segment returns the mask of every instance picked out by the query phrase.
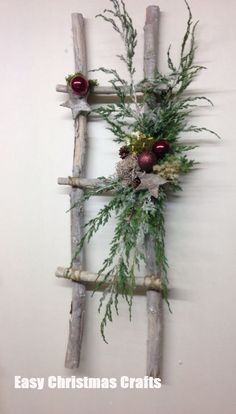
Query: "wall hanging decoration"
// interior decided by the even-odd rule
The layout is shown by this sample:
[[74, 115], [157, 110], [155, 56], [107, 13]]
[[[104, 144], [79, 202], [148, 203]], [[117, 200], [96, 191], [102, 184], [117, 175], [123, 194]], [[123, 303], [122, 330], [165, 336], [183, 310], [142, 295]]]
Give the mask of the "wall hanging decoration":
[[[168, 295], [167, 260], [165, 253], [165, 234], [164, 213], [169, 194], [178, 192], [181, 188], [181, 175], [189, 172], [196, 163], [186, 154], [196, 146], [186, 144], [181, 133], [190, 134], [206, 131], [217, 136], [215, 132], [189, 123], [189, 117], [193, 109], [201, 101], [211, 104], [210, 100], [203, 96], [190, 96], [184, 92], [203, 67], [194, 63], [196, 23], [193, 22], [190, 8], [187, 2], [188, 20], [180, 51], [180, 58], [177, 64], [172, 61], [170, 47], [167, 53], [168, 73], [163, 75], [157, 69], [158, 31], [160, 12], [158, 6], [149, 6], [146, 10], [146, 20], [144, 28], [144, 78], [139, 83], [135, 82], [134, 54], [137, 43], [137, 32], [122, 0], [110, 0], [111, 7], [98, 16], [110, 24], [121, 38], [124, 48], [124, 53], [118, 56], [127, 69], [127, 79], [122, 78], [116, 69], [102, 67], [96, 70], [108, 75], [111, 87], [98, 86], [97, 81], [88, 79], [84, 19], [81, 14], [72, 13], [72, 26], [75, 62], [75, 73], [66, 78], [67, 85], [57, 85], [57, 91], [69, 94], [67, 101], [61, 105], [71, 109], [75, 127], [73, 170], [72, 176], [67, 178], [59, 178], [59, 184], [71, 186], [70, 200], [71, 206], [71, 241], [72, 259], [69, 268], [57, 268], [56, 276], [73, 280], [72, 302], [68, 344], [65, 364], [66, 368], [74, 368], [79, 366], [84, 319], [86, 289], [102, 289], [99, 310], [101, 317], [101, 335], [106, 342], [105, 328], [108, 321], [112, 321], [114, 312], [118, 312], [120, 295], [126, 299], [130, 316], [132, 308], [132, 298], [136, 291], [146, 291], [148, 332], [147, 345], [147, 375], [155, 377], [160, 374], [161, 341], [162, 333], [162, 298], [169, 306]], [[119, 152], [120, 160], [114, 167], [114, 175], [91, 180], [85, 178], [85, 160], [87, 133], [87, 124], [90, 113], [106, 121], [115, 141], [120, 144]], [[116, 223], [107, 257], [96, 275], [85, 270], [83, 264], [83, 248], [98, 230], [107, 223], [114, 212], [116, 219]], [[110, 195], [109, 201], [98, 213], [95, 217], [85, 224], [83, 217], [84, 204], [90, 197], [103, 194]], [[93, 107], [93, 95], [111, 95], [114, 102]], [[136, 272], [144, 262], [146, 269], [146, 274], [143, 279], [136, 278]]]

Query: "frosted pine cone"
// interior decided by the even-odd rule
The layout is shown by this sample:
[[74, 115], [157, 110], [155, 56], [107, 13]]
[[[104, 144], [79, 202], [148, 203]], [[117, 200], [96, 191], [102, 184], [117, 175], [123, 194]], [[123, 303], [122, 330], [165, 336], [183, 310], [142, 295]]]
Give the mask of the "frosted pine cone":
[[116, 171], [118, 178], [122, 180], [122, 184], [126, 187], [127, 187], [133, 183], [137, 176], [137, 172], [139, 168], [136, 156], [129, 155], [123, 159], [119, 162], [118, 162], [116, 167]]

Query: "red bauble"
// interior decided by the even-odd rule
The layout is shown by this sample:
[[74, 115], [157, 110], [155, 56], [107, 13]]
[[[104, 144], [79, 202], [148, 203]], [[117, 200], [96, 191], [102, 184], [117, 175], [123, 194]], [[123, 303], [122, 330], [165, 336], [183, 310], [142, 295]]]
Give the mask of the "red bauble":
[[141, 169], [142, 170], [146, 172], [151, 172], [153, 167], [156, 163], [157, 162], [157, 158], [155, 154], [153, 152], [149, 151], [143, 151], [138, 157], [138, 163]]
[[89, 88], [89, 83], [87, 79], [80, 75], [75, 75], [70, 81], [70, 85], [73, 91], [80, 96], [86, 96], [88, 92]]
[[159, 159], [163, 158], [165, 154], [169, 152], [170, 148], [170, 145], [168, 141], [164, 140], [157, 140], [153, 145], [152, 150], [155, 154], [157, 157], [157, 159]]

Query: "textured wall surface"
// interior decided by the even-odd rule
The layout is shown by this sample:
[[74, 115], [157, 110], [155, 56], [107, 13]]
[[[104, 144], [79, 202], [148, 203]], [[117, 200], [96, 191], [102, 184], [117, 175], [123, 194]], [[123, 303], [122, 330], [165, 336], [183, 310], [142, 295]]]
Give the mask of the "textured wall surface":
[[[86, 323], [80, 372], [72, 372], [63, 368], [67, 337], [71, 290], [69, 282], [56, 280], [53, 273], [58, 265], [66, 266], [70, 259], [69, 215], [64, 212], [69, 206], [68, 190], [56, 186], [57, 177], [71, 175], [73, 140], [73, 126], [69, 110], [58, 107], [65, 97], [55, 92], [55, 83], [63, 83], [65, 75], [73, 72], [73, 55], [70, 12], [82, 12], [86, 18], [90, 68], [106, 65], [123, 69], [115, 55], [120, 52], [120, 41], [110, 27], [93, 17], [109, 5], [107, 0], [30, 0], [2, 0], [0, 5], [1, 101], [0, 144], [1, 196], [0, 220], [1, 224], [0, 264], [1, 268], [0, 293], [1, 308], [0, 317], [1, 331], [0, 354], [0, 410], [2, 414], [22, 413], [27, 414], [82, 412], [88, 414], [98, 412], [118, 414], [132, 410], [136, 413], [186, 414], [235, 413], [235, 326], [236, 322], [235, 303], [236, 280], [235, 275], [236, 190], [234, 178], [236, 174], [235, 106], [236, 88], [235, 65], [236, 8], [234, 0], [190, 0], [194, 17], [200, 21], [197, 33], [197, 62], [208, 67], [193, 84], [192, 92], [206, 95], [214, 101], [215, 109], [202, 108], [194, 115], [194, 123], [217, 130], [224, 138], [220, 141], [206, 133], [195, 137], [201, 147], [195, 150], [195, 158], [201, 162], [198, 169], [184, 180], [184, 192], [168, 204], [166, 220], [172, 315], [165, 309], [165, 329], [162, 386], [160, 390], [19, 390], [14, 390], [14, 375], [46, 378], [50, 375], [104, 377], [141, 377], [145, 376], [146, 328], [145, 298], [139, 296], [134, 300], [133, 321], [129, 322], [125, 303], [121, 304], [120, 315], [107, 330], [109, 345], [104, 344], [99, 334], [98, 295], [92, 298], [88, 293]], [[161, 20], [159, 68], [166, 70], [166, 52], [168, 45], [172, 42], [173, 56], [177, 59], [187, 15], [183, 0], [159, 0]], [[89, 144], [88, 177], [113, 173], [116, 147], [102, 122], [89, 125]], [[143, 31], [145, 7], [150, 4], [148, 0], [126, 0], [127, 5], [139, 33], [139, 45], [136, 56], [137, 80], [142, 77]], [[105, 254], [112, 228], [112, 223], [92, 241], [87, 256], [88, 269], [96, 271]], [[102, 204], [102, 199], [88, 204], [87, 217], [92, 217]], [[98, 74], [101, 85], [106, 83], [106, 78]]]

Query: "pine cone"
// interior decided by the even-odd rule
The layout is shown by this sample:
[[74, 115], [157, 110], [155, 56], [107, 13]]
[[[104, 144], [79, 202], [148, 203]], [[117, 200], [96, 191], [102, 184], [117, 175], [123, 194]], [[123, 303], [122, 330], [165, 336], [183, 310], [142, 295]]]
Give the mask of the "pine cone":
[[132, 182], [132, 186], [134, 189], [138, 187], [141, 182], [140, 178], [138, 177], [136, 177]]
[[120, 148], [119, 153], [120, 157], [123, 159], [127, 157], [130, 153], [129, 147], [128, 146], [124, 146]]

